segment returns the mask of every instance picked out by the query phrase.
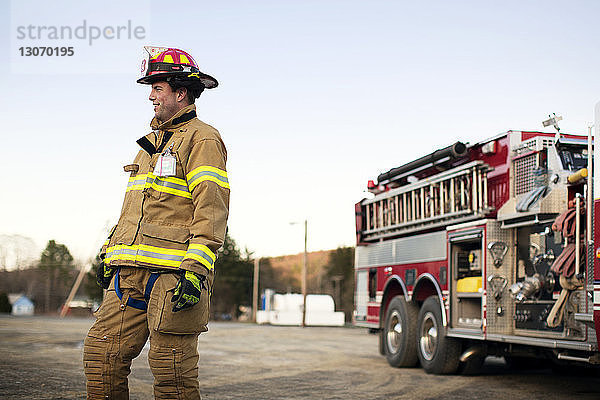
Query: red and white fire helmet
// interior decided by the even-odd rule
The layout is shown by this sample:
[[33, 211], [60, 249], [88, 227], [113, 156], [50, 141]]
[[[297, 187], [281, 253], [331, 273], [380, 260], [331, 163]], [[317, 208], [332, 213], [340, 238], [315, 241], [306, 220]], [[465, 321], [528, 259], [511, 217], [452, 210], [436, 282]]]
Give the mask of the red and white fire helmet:
[[188, 53], [180, 49], [161, 47], [145, 46], [144, 48], [148, 54], [148, 58], [142, 61], [141, 70], [142, 77], [136, 83], [149, 84], [162, 80], [168, 80], [169, 77], [177, 77], [180, 79], [193, 81], [197, 79], [203, 84], [206, 89], [214, 88], [218, 86], [217, 80], [210, 75], [200, 72], [198, 66], [192, 56]]

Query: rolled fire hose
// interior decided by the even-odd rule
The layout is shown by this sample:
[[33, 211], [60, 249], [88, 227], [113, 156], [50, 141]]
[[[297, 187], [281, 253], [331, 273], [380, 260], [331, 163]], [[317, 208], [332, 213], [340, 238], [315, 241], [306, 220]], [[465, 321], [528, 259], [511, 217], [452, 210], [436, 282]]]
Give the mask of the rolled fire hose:
[[564, 313], [564, 309], [568, 299], [570, 293], [574, 290], [579, 288], [583, 286], [583, 282], [575, 276], [571, 278], [567, 278], [563, 275], [560, 275], [560, 283], [563, 288], [558, 299], [552, 308], [547, 317], [546, 322], [548, 327], [553, 328], [559, 326], [562, 322]]
[[[564, 309], [570, 294], [573, 290], [583, 287], [583, 281], [578, 278], [580, 258], [582, 249], [578, 244], [578, 240], [581, 228], [579, 218], [581, 207], [581, 199], [577, 196], [575, 210], [569, 209], [559, 216], [553, 225], [553, 230], [560, 231], [566, 238], [575, 236], [576, 243], [569, 243], [563, 250], [561, 254], [554, 262], [551, 268], [552, 271], [560, 275], [560, 283], [562, 290], [558, 299], [555, 303], [548, 315], [546, 322], [548, 327], [553, 328], [558, 326], [562, 323], [564, 314]], [[587, 170], [584, 169], [577, 172], [585, 171], [587, 177]]]
[[[546, 320], [546, 323], [549, 328], [554, 328], [558, 326], [562, 323], [565, 305], [570, 291], [566, 289], [562, 289], [559, 297], [549, 313]], [[561, 274], [561, 282], [563, 277]]]

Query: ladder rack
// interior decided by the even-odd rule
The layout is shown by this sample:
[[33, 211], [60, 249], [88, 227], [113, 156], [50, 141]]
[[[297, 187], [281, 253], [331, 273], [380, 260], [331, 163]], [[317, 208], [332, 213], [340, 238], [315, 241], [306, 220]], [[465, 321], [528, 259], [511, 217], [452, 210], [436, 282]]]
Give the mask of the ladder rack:
[[492, 210], [488, 203], [487, 173], [492, 169], [480, 160], [471, 162], [408, 185], [390, 190], [362, 202], [363, 221], [363, 240], [370, 241], [411, 232], [433, 228], [480, 218]]

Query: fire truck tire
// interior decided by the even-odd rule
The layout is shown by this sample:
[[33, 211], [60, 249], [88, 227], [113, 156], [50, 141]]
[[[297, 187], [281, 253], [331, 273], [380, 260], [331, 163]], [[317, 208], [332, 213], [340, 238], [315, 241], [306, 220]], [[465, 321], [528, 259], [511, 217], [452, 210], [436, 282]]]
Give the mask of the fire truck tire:
[[441, 307], [437, 296], [430, 296], [424, 302], [419, 312], [417, 331], [417, 341], [418, 355], [421, 365], [427, 373], [434, 374], [451, 374], [456, 372], [458, 368], [461, 349], [461, 342], [454, 338], [447, 337], [445, 334], [445, 329], [442, 322]]
[[413, 302], [407, 302], [403, 296], [396, 296], [390, 302], [385, 315], [382, 337], [384, 350], [388, 363], [394, 367], [412, 367], [416, 366], [418, 360], [417, 351], [417, 344], [415, 340], [416, 334], [416, 324], [418, 313], [418, 308]]

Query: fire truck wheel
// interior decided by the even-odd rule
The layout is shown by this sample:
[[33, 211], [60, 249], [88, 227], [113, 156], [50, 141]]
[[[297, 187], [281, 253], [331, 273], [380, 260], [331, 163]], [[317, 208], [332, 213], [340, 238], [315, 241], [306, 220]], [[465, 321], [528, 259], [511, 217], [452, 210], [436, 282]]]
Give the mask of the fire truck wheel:
[[437, 296], [431, 296], [425, 300], [419, 312], [417, 332], [418, 350], [418, 356], [421, 364], [427, 373], [438, 374], [451, 374], [456, 372], [459, 365], [459, 360], [461, 348], [461, 343], [456, 339], [445, 336], [445, 330], [442, 322], [441, 307]]
[[403, 296], [396, 296], [390, 302], [385, 317], [385, 323], [383, 331], [383, 344], [384, 350], [388, 363], [394, 367], [414, 367], [417, 363], [417, 348], [415, 339], [416, 335], [416, 324], [418, 312], [418, 308], [413, 302], [407, 302]]

